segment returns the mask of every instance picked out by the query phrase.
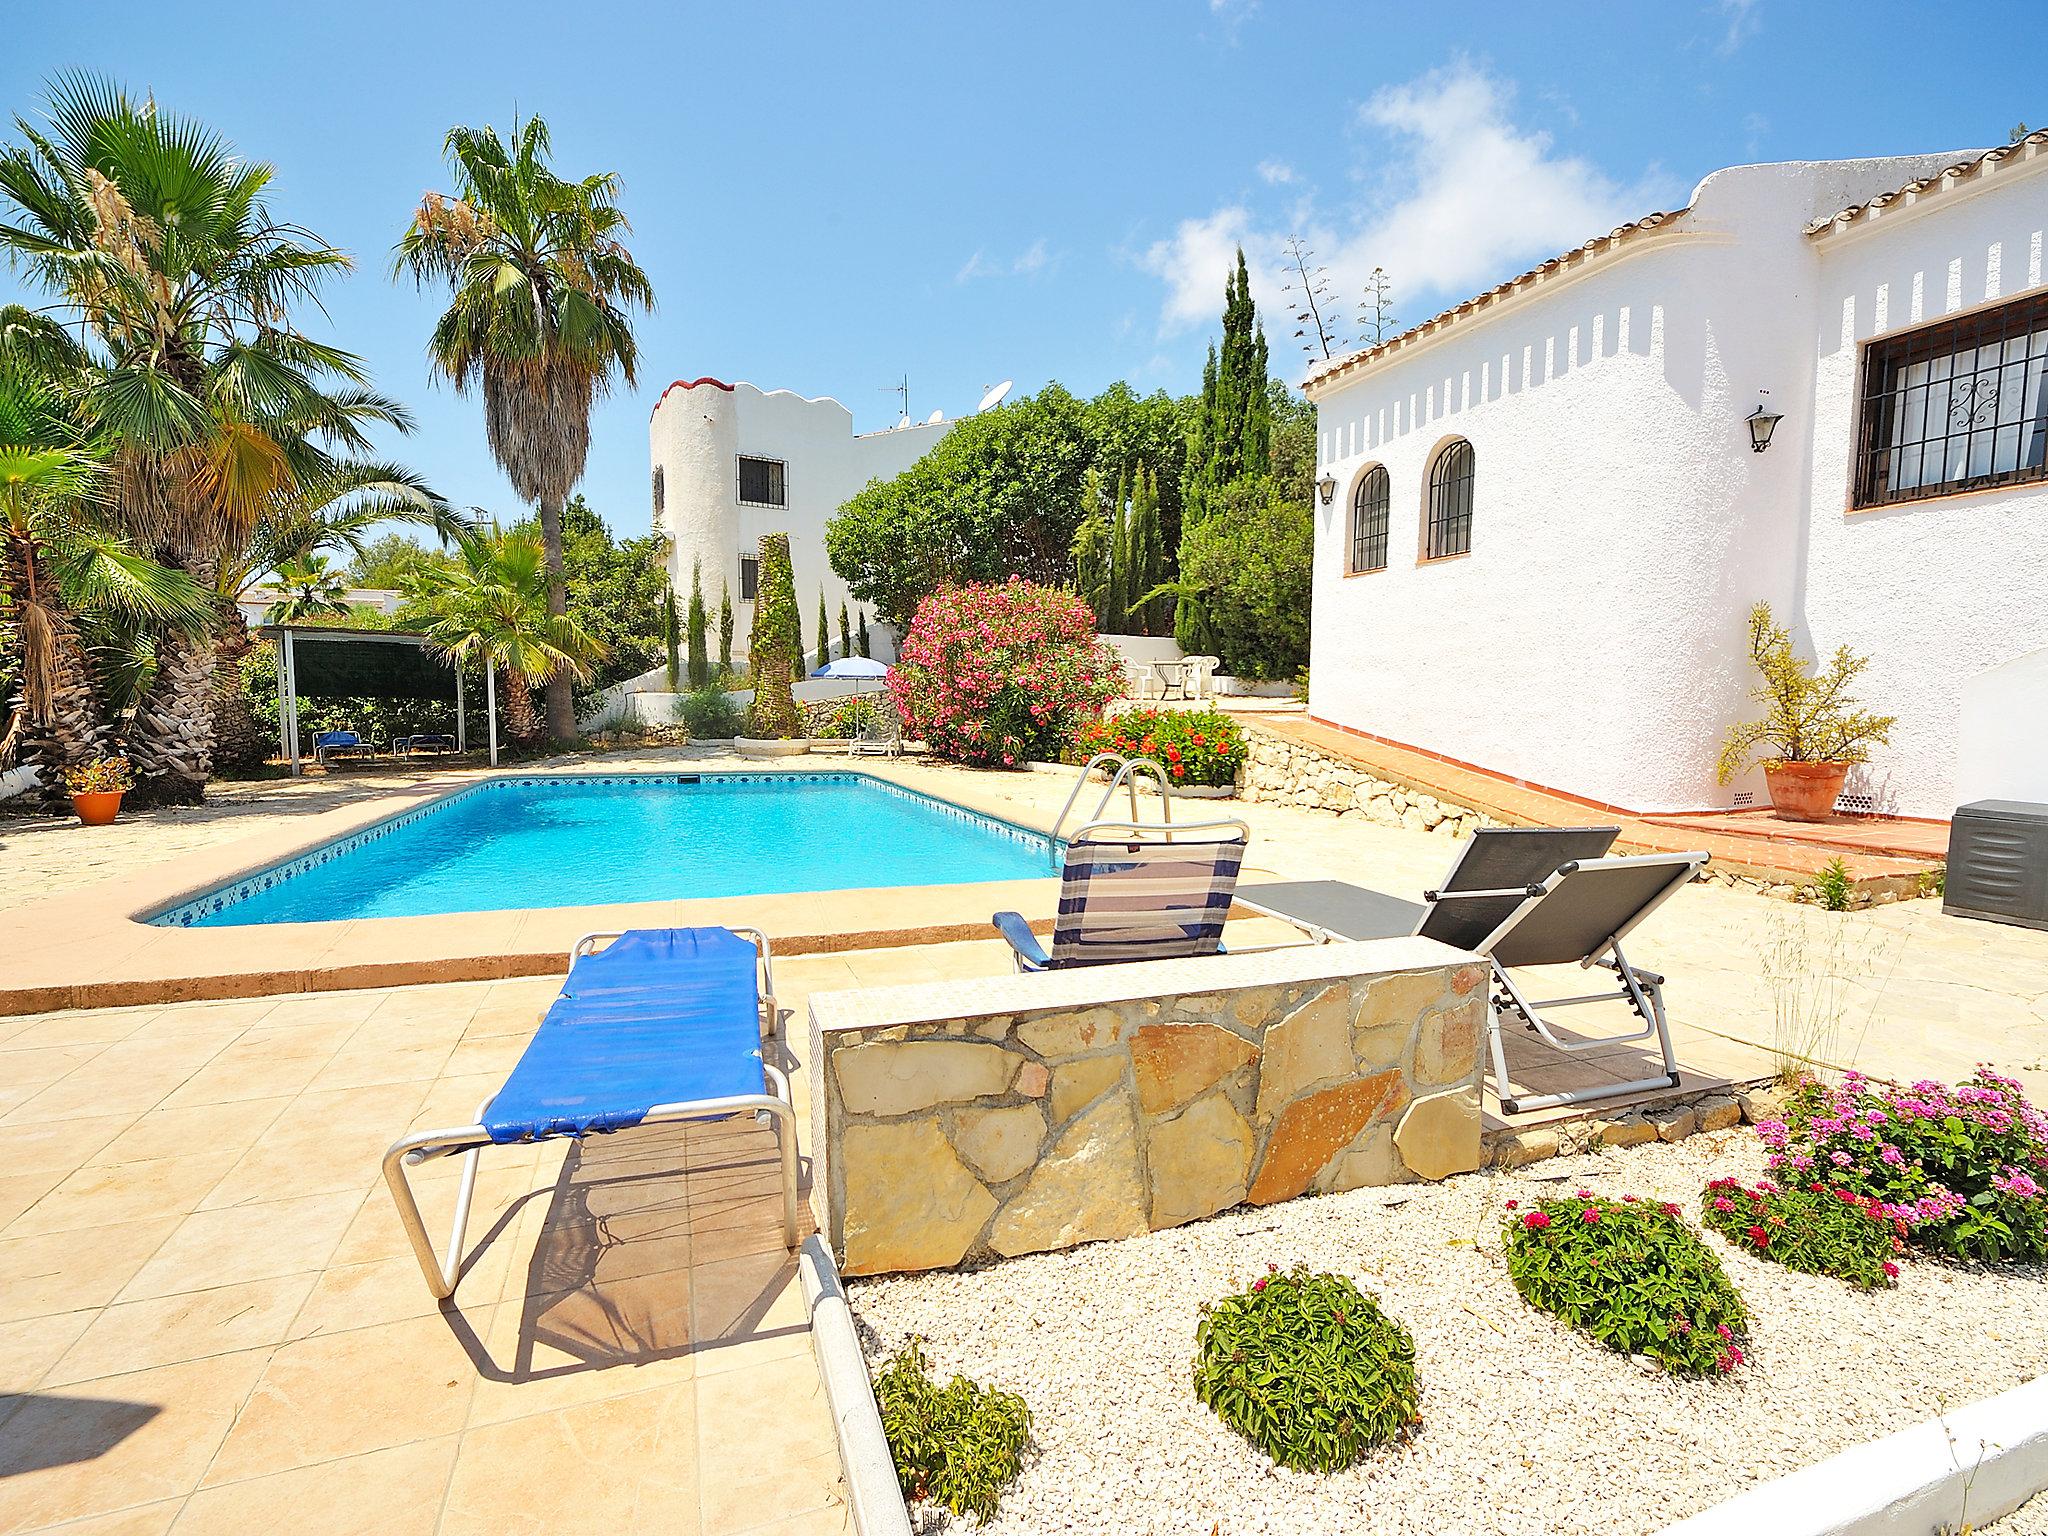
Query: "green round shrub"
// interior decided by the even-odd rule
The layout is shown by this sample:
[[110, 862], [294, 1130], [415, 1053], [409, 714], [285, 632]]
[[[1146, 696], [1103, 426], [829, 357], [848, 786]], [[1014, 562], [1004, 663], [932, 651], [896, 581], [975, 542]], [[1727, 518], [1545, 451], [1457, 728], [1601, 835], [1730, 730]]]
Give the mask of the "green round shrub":
[[1511, 1200], [1503, 1237], [1510, 1276], [1526, 1301], [1561, 1318], [1608, 1347], [1627, 1354], [1648, 1356], [1673, 1373], [1693, 1375], [1725, 1374], [1742, 1363], [1747, 1314], [1741, 1298], [1715, 1256], [1682, 1220], [1676, 1204], [1600, 1198], [1582, 1189], [1575, 1196], [1539, 1200], [1527, 1211]]
[[1895, 1258], [1905, 1248], [1905, 1220], [1886, 1214], [1881, 1201], [1816, 1181], [1805, 1188], [1786, 1189], [1767, 1182], [1748, 1189], [1732, 1177], [1713, 1180], [1701, 1193], [1702, 1224], [1738, 1247], [1790, 1269], [1841, 1279], [1865, 1291], [1891, 1285], [1900, 1271]]
[[1197, 1330], [1194, 1382], [1196, 1396], [1281, 1466], [1328, 1473], [1354, 1464], [1375, 1447], [1410, 1433], [1419, 1420], [1412, 1336], [1346, 1277], [1296, 1268], [1284, 1273], [1269, 1265], [1269, 1274], [1203, 1311]]
[[930, 1378], [919, 1338], [911, 1338], [875, 1381], [876, 1400], [905, 1501], [931, 1500], [958, 1515], [971, 1514], [984, 1525], [995, 1513], [1001, 1489], [1018, 1474], [1032, 1419], [1024, 1400], [1014, 1393], [987, 1388], [957, 1374], [943, 1388]]

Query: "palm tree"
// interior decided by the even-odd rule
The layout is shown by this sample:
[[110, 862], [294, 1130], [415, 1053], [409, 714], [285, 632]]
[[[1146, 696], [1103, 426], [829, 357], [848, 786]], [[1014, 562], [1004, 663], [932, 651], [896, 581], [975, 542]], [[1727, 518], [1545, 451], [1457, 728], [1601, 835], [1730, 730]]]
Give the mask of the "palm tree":
[[[402, 407], [369, 391], [358, 358], [306, 336], [289, 319], [293, 305], [316, 301], [320, 282], [351, 264], [345, 254], [271, 214], [263, 196], [273, 174], [267, 165], [240, 160], [219, 136], [91, 76], [68, 76], [50, 88], [46, 129], [15, 119], [23, 143], [0, 152], [0, 205], [12, 205], [0, 241], [32, 279], [60, 300], [94, 348], [87, 410], [111, 443], [111, 476], [120, 523], [142, 551], [210, 588], [276, 499], [332, 464], [329, 449], [365, 454], [368, 425], [410, 426]], [[198, 801], [211, 767], [214, 633], [161, 626], [153, 637], [153, 667], [128, 737], [141, 797], [163, 801]]]
[[341, 572], [332, 568], [326, 556], [316, 553], [278, 565], [272, 576], [281, 596], [269, 606], [265, 618], [272, 624], [303, 624], [322, 618], [345, 617], [350, 613], [346, 583]]
[[582, 681], [606, 649], [570, 617], [549, 611], [549, 577], [543, 545], [524, 534], [494, 532], [469, 534], [459, 543], [460, 562], [449, 570], [427, 572], [415, 598], [423, 632], [435, 649], [460, 664], [473, 659], [498, 670], [503, 681], [508, 730], [516, 740], [529, 741], [541, 734], [531, 697], [531, 684]]
[[166, 624], [202, 625], [208, 608], [206, 594], [186, 576], [147, 559], [105, 524], [103, 450], [84, 435], [58, 384], [35, 365], [51, 356], [18, 351], [0, 336], [0, 588], [9, 608], [7, 669], [19, 690], [0, 748], [0, 759], [17, 754], [36, 764], [44, 797], [60, 800], [64, 770], [93, 759], [105, 743], [106, 731], [77, 609], [89, 604], [118, 615]]
[[[636, 383], [637, 349], [627, 311], [654, 306], [650, 282], [619, 239], [631, 228], [617, 204], [618, 178], [608, 173], [565, 182], [548, 165], [551, 146], [547, 125], [535, 117], [514, 122], [509, 147], [492, 128], [452, 128], [444, 144], [456, 191], [426, 195], [398, 246], [394, 274], [410, 272], [417, 286], [446, 282], [452, 296], [428, 343], [433, 366], [463, 393], [480, 388], [490, 449], [520, 497], [538, 507], [546, 557], [548, 611], [559, 617], [566, 612], [561, 529], [562, 506], [586, 468], [591, 405], [617, 381]], [[574, 737], [575, 721], [568, 679], [557, 675], [547, 688], [548, 733], [559, 741]]]

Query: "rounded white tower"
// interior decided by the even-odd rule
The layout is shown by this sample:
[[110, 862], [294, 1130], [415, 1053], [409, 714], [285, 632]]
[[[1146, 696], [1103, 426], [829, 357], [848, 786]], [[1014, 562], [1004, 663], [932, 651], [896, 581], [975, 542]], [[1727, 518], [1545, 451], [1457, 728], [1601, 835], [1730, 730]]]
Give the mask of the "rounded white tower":
[[738, 430], [733, 386], [709, 377], [670, 385], [657, 403], [650, 421], [650, 452], [653, 476], [654, 528], [671, 540], [667, 573], [680, 601], [688, 601], [693, 564], [701, 563], [705, 602], [715, 615], [722, 580], [738, 604], [739, 512], [731, 484], [738, 450]]

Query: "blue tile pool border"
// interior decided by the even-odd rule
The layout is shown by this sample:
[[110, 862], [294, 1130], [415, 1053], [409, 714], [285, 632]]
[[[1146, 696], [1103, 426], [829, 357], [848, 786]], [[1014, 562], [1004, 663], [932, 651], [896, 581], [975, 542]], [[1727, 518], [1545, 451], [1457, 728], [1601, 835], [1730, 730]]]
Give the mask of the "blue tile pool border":
[[[788, 787], [823, 784], [862, 784], [970, 824], [983, 831], [1043, 851], [1050, 860], [1064, 849], [1065, 842], [1005, 820], [858, 771], [758, 772], [712, 770], [700, 772], [644, 772], [504, 775], [468, 785], [297, 854], [141, 915], [138, 920], [152, 926], [186, 928], [295, 877], [355, 851], [472, 796], [502, 788], [669, 784], [699, 789], [757, 785]], [[379, 921], [341, 918], [320, 921]]]

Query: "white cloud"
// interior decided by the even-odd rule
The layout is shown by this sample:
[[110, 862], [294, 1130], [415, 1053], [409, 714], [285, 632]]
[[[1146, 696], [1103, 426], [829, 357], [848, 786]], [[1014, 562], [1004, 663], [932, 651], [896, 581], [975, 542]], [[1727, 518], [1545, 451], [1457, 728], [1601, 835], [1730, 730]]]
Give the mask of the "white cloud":
[[1763, 20], [1758, 12], [1759, 0], [1716, 0], [1713, 10], [1725, 25], [1725, 30], [1716, 51], [1724, 57], [1732, 55], [1750, 38], [1760, 31]]
[[1269, 217], [1237, 202], [1180, 222], [1171, 237], [1152, 244], [1137, 260], [1167, 285], [1160, 318], [1162, 334], [1217, 323], [1224, 282], [1241, 244], [1252, 271], [1254, 293], [1275, 341], [1293, 330], [1282, 292], [1286, 236], [1297, 232], [1313, 247], [1348, 323], [1371, 268], [1383, 266], [1393, 278], [1397, 315], [1404, 324], [1668, 202], [1683, 191], [1653, 169], [1631, 184], [1620, 183], [1585, 158], [1557, 153], [1548, 133], [1515, 122], [1511, 86], [1461, 60], [1401, 86], [1380, 90], [1359, 109], [1358, 120], [1378, 151], [1360, 165], [1371, 200], [1346, 210], [1323, 210], [1305, 198]]
[[1297, 174], [1292, 166], [1285, 162], [1277, 159], [1268, 159], [1260, 162], [1257, 167], [1258, 174], [1268, 185], [1283, 185], [1293, 183], [1297, 178]]
[[979, 248], [957, 272], [955, 282], [963, 284], [977, 279], [1007, 277], [1035, 277], [1053, 264], [1054, 259], [1049, 253], [1046, 240], [1041, 236], [1020, 254], [1006, 261], [988, 256], [985, 250]]

